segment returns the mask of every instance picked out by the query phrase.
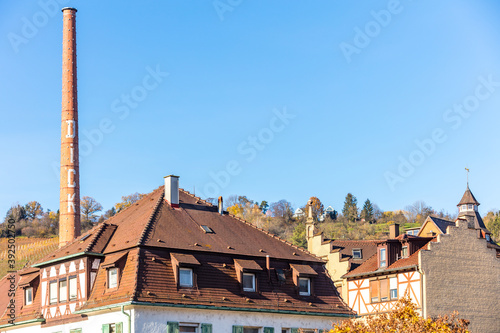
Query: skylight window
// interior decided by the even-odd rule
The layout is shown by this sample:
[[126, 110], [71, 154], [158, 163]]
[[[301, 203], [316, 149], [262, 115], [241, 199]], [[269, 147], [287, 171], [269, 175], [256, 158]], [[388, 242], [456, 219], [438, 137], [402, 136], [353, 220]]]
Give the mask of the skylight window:
[[91, 234], [88, 234], [84, 236], [81, 238], [81, 241], [85, 241], [87, 238], [91, 236]]
[[214, 233], [214, 231], [209, 227], [205, 225], [202, 225], [200, 226], [205, 233]]

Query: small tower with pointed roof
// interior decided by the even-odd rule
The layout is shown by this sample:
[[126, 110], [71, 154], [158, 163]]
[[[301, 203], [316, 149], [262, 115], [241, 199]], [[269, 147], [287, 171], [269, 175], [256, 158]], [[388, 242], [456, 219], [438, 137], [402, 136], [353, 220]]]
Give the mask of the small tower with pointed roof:
[[482, 238], [486, 238], [485, 236], [490, 234], [483, 221], [478, 211], [478, 207], [480, 204], [476, 199], [471, 191], [467, 181], [467, 188], [461, 200], [457, 205], [459, 210], [458, 217], [460, 219], [464, 219], [468, 221], [469, 227], [480, 231]]

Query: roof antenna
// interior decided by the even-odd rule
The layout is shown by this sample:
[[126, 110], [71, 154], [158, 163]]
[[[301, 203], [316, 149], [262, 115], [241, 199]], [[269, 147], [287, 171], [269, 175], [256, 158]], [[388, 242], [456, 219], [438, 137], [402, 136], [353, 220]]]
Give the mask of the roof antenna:
[[469, 169], [466, 167], [465, 169], [467, 173], [467, 188], [469, 188], [469, 175], [470, 169]]

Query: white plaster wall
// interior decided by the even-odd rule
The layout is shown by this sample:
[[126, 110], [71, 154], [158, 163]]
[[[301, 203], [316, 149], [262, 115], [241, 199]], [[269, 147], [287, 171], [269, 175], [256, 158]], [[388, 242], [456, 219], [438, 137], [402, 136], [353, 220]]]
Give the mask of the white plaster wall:
[[[102, 332], [102, 325], [112, 323], [122, 322], [123, 324], [124, 333], [128, 332], [128, 317], [121, 313], [121, 310], [115, 311], [116, 310], [106, 312], [96, 315], [89, 315], [88, 319], [79, 322], [75, 322], [67, 324], [47, 327], [42, 327], [39, 325], [30, 326], [21, 328], [1, 329], [0, 332], [19, 333], [51, 333], [58, 332], [69, 333], [70, 329], [82, 328], [82, 333], [98, 333]], [[132, 314], [132, 324], [133, 322], [133, 309], [126, 310], [127, 313]]]
[[275, 332], [280, 332], [281, 328], [289, 328], [294, 327], [307, 328], [328, 329], [332, 327], [333, 323], [347, 318], [315, 316], [276, 314], [253, 312], [231, 311], [180, 308], [160, 307], [139, 307], [135, 309], [135, 332], [160, 333], [166, 332], [167, 322], [170, 321], [192, 323], [208, 323], [213, 324], [213, 333], [232, 333], [232, 325], [263, 327], [274, 327]]

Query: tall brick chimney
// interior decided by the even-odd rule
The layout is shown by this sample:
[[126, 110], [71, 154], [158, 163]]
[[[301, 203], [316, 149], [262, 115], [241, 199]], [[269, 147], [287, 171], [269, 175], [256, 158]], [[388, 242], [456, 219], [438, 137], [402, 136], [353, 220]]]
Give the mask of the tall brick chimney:
[[76, 15], [77, 9], [67, 7], [62, 9], [63, 15], [63, 51], [62, 56], [63, 60], [62, 71], [62, 111], [61, 134], [61, 157], [60, 180], [60, 211], [59, 234], [59, 247], [61, 247], [80, 235], [80, 199], [79, 174], [78, 119], [77, 86], [76, 36]]

